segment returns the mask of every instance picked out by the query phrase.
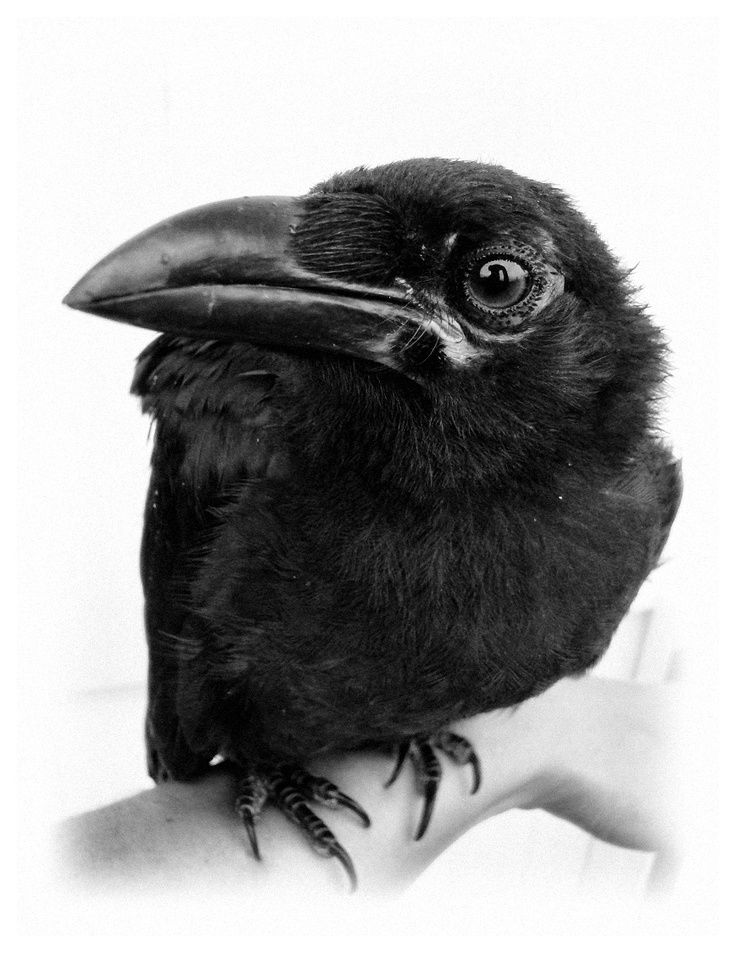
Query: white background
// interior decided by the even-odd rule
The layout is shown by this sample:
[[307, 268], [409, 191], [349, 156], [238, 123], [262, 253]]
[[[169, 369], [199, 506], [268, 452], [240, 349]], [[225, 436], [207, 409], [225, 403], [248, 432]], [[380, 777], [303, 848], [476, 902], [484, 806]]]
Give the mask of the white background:
[[[29, 684], [24, 722], [32, 742], [22, 763], [30, 786], [47, 757], [42, 738], [105, 760], [85, 733], [71, 740], [64, 722], [49, 726], [49, 700], [57, 689], [70, 698], [140, 686], [146, 670], [137, 560], [149, 458], [148, 425], [128, 393], [135, 357], [153, 335], [66, 310], [59, 301], [83, 272], [112, 248], [151, 223], [193, 205], [243, 194], [299, 194], [337, 170], [409, 157], [433, 155], [491, 161], [565, 188], [636, 277], [643, 298], [672, 341], [674, 371], [664, 418], [685, 464], [686, 496], [670, 548], [679, 565], [679, 600], [663, 608], [675, 642], [690, 648], [687, 658], [694, 671], [714, 669], [716, 375], [718, 306], [716, 24], [707, 20], [620, 19], [320, 20], [28, 20], [21, 29], [20, 192], [20, 504], [21, 662]], [[92, 805], [68, 792], [75, 784], [67, 772], [60, 802], [71, 810]]]

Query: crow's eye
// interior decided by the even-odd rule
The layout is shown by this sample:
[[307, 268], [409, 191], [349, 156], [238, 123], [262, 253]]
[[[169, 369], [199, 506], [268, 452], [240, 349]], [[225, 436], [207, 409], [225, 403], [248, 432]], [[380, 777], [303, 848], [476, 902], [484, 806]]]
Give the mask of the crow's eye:
[[456, 271], [462, 304], [494, 331], [513, 330], [538, 311], [562, 290], [564, 283], [561, 276], [548, 265], [535, 250], [514, 240], [509, 240], [477, 247], [463, 256]]
[[482, 262], [476, 263], [465, 278], [468, 291], [480, 306], [490, 309], [505, 309], [517, 304], [528, 294], [531, 286], [531, 276], [528, 270], [517, 261], [507, 258], [492, 258]]

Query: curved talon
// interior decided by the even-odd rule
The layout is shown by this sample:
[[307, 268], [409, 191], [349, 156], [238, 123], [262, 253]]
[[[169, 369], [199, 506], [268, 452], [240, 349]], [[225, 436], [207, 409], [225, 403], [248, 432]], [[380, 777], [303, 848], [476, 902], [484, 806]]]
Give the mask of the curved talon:
[[482, 779], [482, 772], [479, 759], [475, 751], [472, 751], [469, 757], [469, 762], [473, 772], [473, 785], [471, 789], [471, 794], [475, 794], [479, 790]]
[[260, 817], [264, 805], [267, 799], [267, 791], [261, 779], [255, 774], [249, 772], [240, 779], [235, 806], [237, 812], [245, 828], [254, 857], [260, 861], [261, 857], [255, 830], [255, 824]]
[[257, 861], [261, 861], [261, 856], [257, 839], [254, 822], [252, 818], [243, 816], [242, 819], [243, 824], [247, 833], [253, 855]]
[[400, 773], [405, 761], [410, 748], [411, 742], [407, 740], [403, 740], [398, 746], [396, 763], [390, 777], [385, 783], [384, 787], [387, 788], [391, 786], [395, 781]]
[[357, 887], [357, 875], [352, 860], [347, 852], [336, 839], [329, 849], [329, 856], [335, 857], [343, 867], [348, 876], [350, 884], [350, 893], [356, 892]]
[[438, 779], [428, 779], [424, 786], [424, 802], [422, 814], [419, 825], [414, 837], [414, 841], [419, 841], [424, 835], [427, 829], [432, 816], [439, 783]]
[[370, 827], [371, 823], [369, 816], [360, 804], [343, 792], [334, 784], [326, 778], [315, 776], [300, 768], [295, 768], [283, 774], [284, 779], [288, 778], [290, 784], [307, 798], [333, 809], [340, 807], [344, 807], [353, 812], [361, 821], [365, 827]]
[[418, 772], [418, 778], [424, 797], [424, 802], [421, 819], [414, 838], [416, 842], [421, 839], [426, 831], [432, 816], [442, 771], [440, 763], [433, 749], [431, 742], [425, 737], [415, 739], [412, 745], [410, 753]]
[[371, 821], [369, 816], [365, 810], [352, 798], [338, 790], [334, 797], [337, 806], [341, 806], [346, 808], [353, 812], [362, 822], [365, 828], [371, 827]]

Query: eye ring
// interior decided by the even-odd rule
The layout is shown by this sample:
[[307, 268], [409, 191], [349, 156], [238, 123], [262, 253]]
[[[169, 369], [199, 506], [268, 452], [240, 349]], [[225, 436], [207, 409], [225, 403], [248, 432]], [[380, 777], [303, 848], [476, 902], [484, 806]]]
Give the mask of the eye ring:
[[529, 318], [537, 313], [564, 289], [564, 278], [549, 266], [535, 249], [513, 239], [503, 239], [497, 242], [482, 244], [461, 257], [457, 270], [459, 294], [462, 304], [494, 331], [513, 331]]

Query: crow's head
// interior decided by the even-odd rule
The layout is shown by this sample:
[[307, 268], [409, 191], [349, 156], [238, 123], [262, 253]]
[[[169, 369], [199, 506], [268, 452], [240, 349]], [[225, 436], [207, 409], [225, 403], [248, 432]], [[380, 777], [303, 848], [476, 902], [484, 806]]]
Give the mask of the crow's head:
[[300, 198], [244, 198], [208, 205], [173, 217], [132, 239], [98, 263], [64, 299], [69, 306], [148, 328], [192, 337], [251, 342], [271, 349], [360, 359], [365, 369], [386, 367], [405, 393], [421, 390], [426, 405], [443, 408], [443, 425], [456, 422], [459, 436], [490, 435], [516, 465], [527, 465], [537, 452], [562, 458], [577, 445], [621, 460], [651, 426], [653, 398], [663, 375], [663, 345], [658, 332], [632, 299], [626, 276], [595, 231], [559, 190], [494, 165], [424, 158], [339, 174]]

